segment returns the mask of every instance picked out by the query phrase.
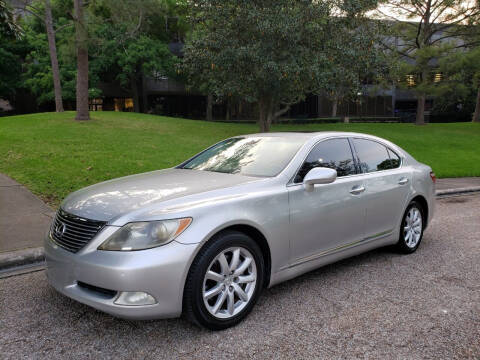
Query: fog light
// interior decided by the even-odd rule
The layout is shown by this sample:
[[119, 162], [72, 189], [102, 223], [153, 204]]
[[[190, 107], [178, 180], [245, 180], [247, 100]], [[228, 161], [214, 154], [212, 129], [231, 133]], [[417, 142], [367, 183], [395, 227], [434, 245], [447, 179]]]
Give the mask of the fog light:
[[149, 294], [144, 292], [121, 292], [117, 299], [113, 303], [120, 305], [134, 305], [132, 306], [139, 305], [152, 305], [156, 303], [155, 298]]

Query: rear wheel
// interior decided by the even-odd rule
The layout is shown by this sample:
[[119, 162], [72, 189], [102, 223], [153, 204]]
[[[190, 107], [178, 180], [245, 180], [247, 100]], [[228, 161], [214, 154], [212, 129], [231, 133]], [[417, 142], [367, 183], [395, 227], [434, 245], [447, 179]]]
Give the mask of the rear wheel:
[[200, 325], [213, 330], [225, 329], [236, 324], [246, 317], [253, 307], [263, 286], [264, 272], [264, 263], [260, 248], [250, 237], [240, 232], [232, 231], [227, 231], [216, 236], [202, 248], [191, 266], [185, 287], [184, 296], [184, 313], [188, 319]]
[[402, 220], [402, 224], [400, 230], [400, 236], [399, 240], [397, 244], [397, 248], [402, 252], [407, 254], [412, 253], [418, 248], [423, 237], [424, 223], [423, 209], [420, 204], [415, 201], [412, 201], [407, 208], [404, 215]]

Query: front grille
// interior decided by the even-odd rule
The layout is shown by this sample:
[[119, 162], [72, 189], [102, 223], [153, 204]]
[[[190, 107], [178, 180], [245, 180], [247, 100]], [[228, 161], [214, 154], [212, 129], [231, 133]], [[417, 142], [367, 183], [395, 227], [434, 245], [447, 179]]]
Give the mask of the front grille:
[[85, 246], [89, 241], [93, 239], [98, 232], [103, 228], [106, 222], [98, 221], [79, 217], [68, 213], [59, 208], [52, 225], [50, 232], [52, 238], [55, 243], [66, 250], [75, 253]]

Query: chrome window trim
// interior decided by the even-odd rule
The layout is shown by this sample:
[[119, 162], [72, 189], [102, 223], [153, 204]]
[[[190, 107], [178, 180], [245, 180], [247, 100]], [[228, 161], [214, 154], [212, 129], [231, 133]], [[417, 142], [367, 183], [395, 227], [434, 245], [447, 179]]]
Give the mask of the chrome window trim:
[[[358, 155], [355, 148], [354, 149], [353, 139], [357, 138], [360, 139], [374, 141], [380, 144], [397, 155], [400, 159], [400, 166], [393, 169], [382, 170], [373, 172], [365, 173], [360, 173], [351, 175], [341, 176], [342, 179], [379, 173], [395, 170], [402, 168], [404, 164], [404, 155], [394, 150], [386, 144], [376, 139], [372, 139], [368, 137], [355, 136], [355, 137], [344, 135], [346, 136], [330, 136], [319, 140], [312, 145], [302, 160], [300, 164], [294, 174], [291, 178], [286, 185], [288, 187], [300, 185], [303, 185], [303, 183], [295, 183], [294, 180], [298, 172], [303, 165], [306, 159], [310, 154], [313, 149], [320, 143], [328, 140], [337, 139], [348, 139], [350, 148], [353, 145], [354, 157], [353, 161], [357, 162], [358, 160], [354, 158], [359, 156]], [[350, 139], [351, 141], [352, 144], [350, 144]]]

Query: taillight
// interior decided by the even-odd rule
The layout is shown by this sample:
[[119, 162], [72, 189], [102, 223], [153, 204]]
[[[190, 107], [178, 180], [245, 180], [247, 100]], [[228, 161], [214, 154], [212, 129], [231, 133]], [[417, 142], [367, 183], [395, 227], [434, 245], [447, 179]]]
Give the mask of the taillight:
[[433, 183], [436, 183], [436, 176], [434, 172], [432, 172], [434, 171], [430, 172], [430, 176]]

